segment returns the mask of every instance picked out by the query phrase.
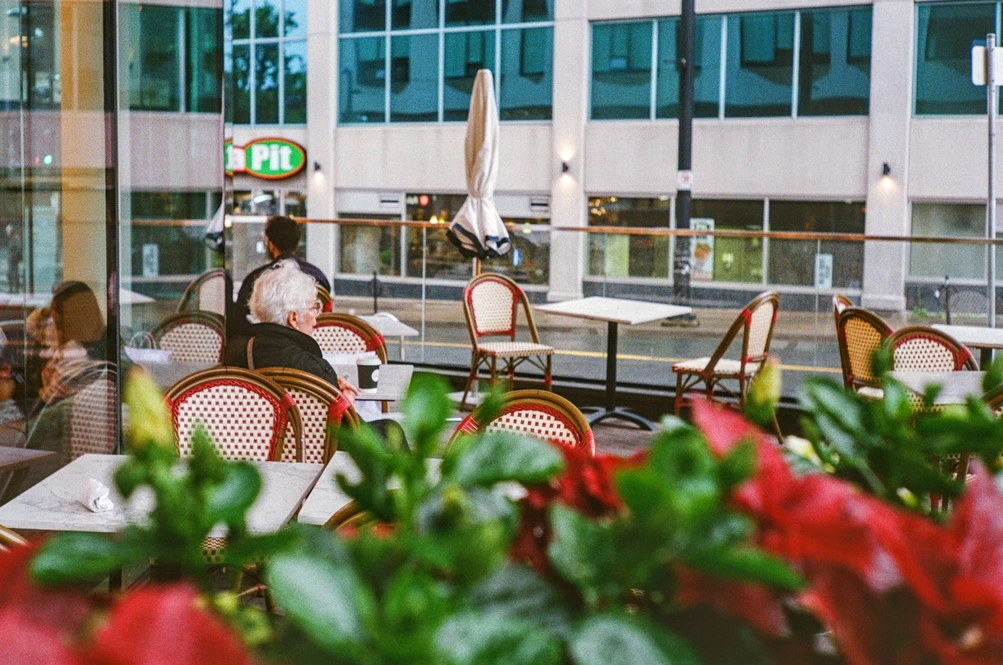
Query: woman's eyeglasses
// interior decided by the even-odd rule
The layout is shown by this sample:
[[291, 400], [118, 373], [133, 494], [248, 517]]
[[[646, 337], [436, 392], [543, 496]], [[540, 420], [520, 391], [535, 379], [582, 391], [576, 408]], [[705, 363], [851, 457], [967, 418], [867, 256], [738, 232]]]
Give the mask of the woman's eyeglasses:
[[323, 307], [322, 303], [319, 301], [315, 301], [310, 309], [315, 315], [320, 315], [322, 311]]

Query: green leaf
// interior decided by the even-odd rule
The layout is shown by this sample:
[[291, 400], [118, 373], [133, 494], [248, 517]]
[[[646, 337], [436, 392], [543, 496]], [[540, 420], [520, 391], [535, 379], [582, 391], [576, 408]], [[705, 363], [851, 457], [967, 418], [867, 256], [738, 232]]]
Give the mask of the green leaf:
[[138, 487], [147, 481], [148, 477], [146, 466], [134, 457], [130, 456], [115, 470], [114, 477], [115, 485], [122, 497], [128, 499]]
[[402, 410], [405, 415], [405, 426], [412, 446], [420, 457], [428, 457], [439, 445], [439, 435], [445, 427], [448, 418], [452, 413], [453, 404], [447, 395], [448, 388], [444, 379], [437, 375], [425, 373], [416, 373], [412, 379], [407, 395], [402, 404]]
[[131, 554], [128, 549], [114, 542], [107, 535], [76, 532], [67, 532], [57, 536], [42, 548], [32, 561], [31, 572], [37, 581], [45, 585], [58, 585], [98, 579], [120, 568], [129, 558]]
[[631, 619], [622, 615], [608, 613], [586, 619], [577, 629], [571, 645], [571, 654], [575, 665], [700, 665], [700, 659], [690, 645], [676, 634], [644, 621]]
[[754, 446], [749, 442], [745, 442], [729, 450], [719, 464], [718, 474], [721, 484], [725, 488], [734, 487], [752, 476], [756, 469], [757, 463], [757, 454]]
[[457, 459], [453, 460], [449, 468], [451, 480], [462, 485], [490, 485], [503, 481], [516, 481], [525, 484], [534, 484], [549, 481], [564, 467], [564, 458], [554, 446], [542, 441], [508, 432], [490, 432], [465, 446]]
[[510, 564], [500, 568], [492, 575], [471, 591], [469, 599], [474, 609], [483, 615], [522, 619], [556, 633], [565, 638], [570, 637], [570, 617], [561, 597], [551, 585], [532, 569], [522, 565]]
[[488, 616], [472, 612], [468, 612], [453, 617], [446, 621], [436, 634], [436, 649], [442, 662], [454, 665], [558, 665], [561, 661], [561, 642], [556, 636], [534, 626], [526, 621], [509, 617]]
[[553, 539], [548, 548], [548, 556], [553, 566], [565, 579], [579, 587], [587, 603], [593, 605], [599, 602], [604, 594], [609, 591], [608, 576], [615, 563], [615, 550], [612, 534], [608, 527], [560, 504], [555, 504], [551, 509], [550, 518], [553, 531]]
[[1003, 355], [997, 355], [988, 368], [984, 368], [986, 372], [982, 383], [983, 393], [989, 392], [1003, 383]]
[[229, 524], [241, 521], [248, 508], [253, 504], [261, 489], [261, 478], [256, 468], [248, 462], [237, 462], [224, 465], [222, 471], [223, 475], [222, 482], [206, 492], [204, 512], [217, 523], [222, 522]]
[[206, 429], [201, 422], [196, 422], [192, 436], [192, 454], [188, 461], [188, 465], [194, 480], [197, 485], [210, 480], [219, 481], [223, 476], [224, 463], [213, 445]]
[[783, 560], [751, 548], [734, 549], [725, 547], [701, 551], [686, 557], [687, 565], [717, 576], [759, 582], [778, 586], [787, 590], [794, 591], [801, 589], [804, 585], [804, 580]]

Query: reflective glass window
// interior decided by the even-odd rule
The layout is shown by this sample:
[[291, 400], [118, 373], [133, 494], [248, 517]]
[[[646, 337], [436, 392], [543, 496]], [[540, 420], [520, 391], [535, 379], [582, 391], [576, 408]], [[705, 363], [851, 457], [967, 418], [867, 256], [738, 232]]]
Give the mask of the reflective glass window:
[[986, 93], [984, 87], [971, 84], [971, 49], [973, 45], [985, 42], [986, 35], [996, 30], [996, 3], [917, 4], [917, 29], [915, 114], [986, 114]]
[[418, 29], [437, 28], [439, 24], [439, 0], [393, 0], [391, 12], [391, 25], [393, 30]]
[[[910, 243], [910, 251], [909, 275], [916, 277], [986, 279], [986, 252], [983, 246], [924, 243]], [[986, 209], [984, 204], [912, 203], [912, 236], [981, 238], [986, 235]]]
[[246, 45], [233, 45], [233, 95], [232, 106], [233, 122], [237, 124], [247, 124], [251, 122], [250, 103], [250, 47]]
[[466, 121], [469, 109], [470, 97], [477, 71], [481, 69], [488, 69], [495, 73], [495, 32], [491, 30], [484, 31], [451, 33], [445, 33], [443, 110], [444, 120]]
[[260, 38], [273, 38], [279, 36], [279, 24], [280, 20], [278, 3], [282, 0], [254, 0], [255, 7], [254, 18], [254, 27], [253, 32], [255, 37]]
[[284, 106], [285, 110], [284, 123], [306, 123], [307, 96], [306, 41], [301, 39], [296, 41], [286, 41], [283, 46], [284, 50]]
[[284, 0], [283, 13], [283, 37], [305, 37], [307, 34], [306, 28], [307, 24], [307, 0]]
[[233, 39], [245, 39], [250, 38], [251, 10], [251, 0], [232, 0], [232, 8], [226, 13], [231, 26]]
[[552, 114], [552, 88], [553, 28], [547, 27], [510, 30], [502, 31], [502, 51], [500, 73], [500, 119], [507, 120], [550, 119]]
[[651, 101], [652, 34], [654, 25], [652, 21], [597, 24], [592, 25], [592, 62], [591, 117], [595, 119], [624, 118], [649, 118]]
[[386, 0], [340, 0], [339, 27], [341, 33], [381, 31], [386, 29]]
[[129, 88], [130, 108], [134, 110], [180, 111], [181, 45], [180, 39], [182, 31], [181, 22], [182, 10], [178, 8], [146, 4], [142, 5], [129, 5], [126, 11], [130, 41], [128, 65], [129, 69]]
[[545, 21], [552, 21], [554, 15], [553, 0], [502, 0], [502, 23], [515, 23]]
[[[710, 249], [712, 259], [708, 263], [708, 267], [712, 266], [710, 273], [703, 271], [703, 277], [715, 281], [750, 283], [762, 283], [763, 240], [759, 238], [731, 238], [715, 237]], [[763, 200], [709, 200], [693, 199], [691, 211], [691, 223], [696, 226], [697, 220], [701, 220], [715, 230], [733, 229], [738, 230], [763, 231]], [[695, 273], [692, 279], [698, 279]]]
[[[400, 275], [401, 228], [392, 226], [380, 227], [372, 227], [340, 225], [340, 272], [349, 274], [370, 275], [375, 272], [381, 275]], [[369, 219], [400, 220], [399, 216], [339, 213], [339, 219]]]
[[[602, 234], [589, 234], [589, 274], [594, 276], [664, 278], [669, 275], [669, 236]], [[668, 228], [670, 223], [670, 211], [671, 201], [669, 197], [649, 198], [610, 197], [589, 197], [589, 225], [642, 228]]]
[[[440, 278], [466, 280], [471, 277], [472, 262], [460, 255], [456, 248], [448, 239], [445, 233], [445, 225], [453, 219], [466, 199], [465, 194], [408, 193], [406, 199], [406, 220], [430, 221], [434, 218], [443, 225], [443, 231], [429, 230], [423, 235], [427, 240], [427, 248], [425, 252], [426, 274], [427, 278]], [[422, 277], [423, 245], [423, 236], [422, 229], [405, 229], [406, 256], [405, 261], [407, 276]]]
[[274, 124], [279, 122], [279, 45], [275, 43], [260, 43], [255, 45], [255, 84], [254, 88], [255, 96], [255, 114], [254, 123], [259, 124]]
[[445, 0], [445, 25], [450, 26], [477, 25], [495, 23], [495, 0]]
[[380, 37], [350, 39], [342, 38], [340, 42], [339, 100], [339, 121], [344, 123], [365, 122], [385, 122], [385, 85], [386, 81], [385, 48], [385, 38]]
[[[811, 286], [815, 284], [815, 261], [823, 261], [832, 267], [832, 287], [858, 289], [862, 287], [863, 269], [863, 243], [770, 240], [768, 266], [770, 283]], [[865, 208], [863, 202], [771, 201], [769, 208], [770, 231], [829, 233], [865, 233]]]
[[390, 115], [391, 121], [433, 121], [437, 119], [438, 95], [438, 34], [425, 35], [395, 36], [391, 38], [391, 88]]
[[794, 36], [794, 12], [765, 12], [729, 16], [726, 73], [725, 116], [733, 117], [783, 116], [791, 114]]
[[186, 68], [186, 103], [188, 112], [204, 112], [219, 113], [222, 103], [220, 86], [221, 50], [219, 43], [220, 11], [203, 8], [188, 8], [186, 26], [186, 51], [188, 64]]
[[801, 12], [801, 46], [800, 50], [798, 115], [866, 115], [869, 109], [871, 34], [871, 7], [817, 10]]
[[[695, 26], [694, 61], [694, 117], [717, 117], [719, 113], [720, 83], [720, 63], [722, 16], [698, 16]], [[679, 73], [677, 69], [679, 18], [659, 19], [657, 30], [658, 45], [656, 91], [656, 118], [678, 118]]]

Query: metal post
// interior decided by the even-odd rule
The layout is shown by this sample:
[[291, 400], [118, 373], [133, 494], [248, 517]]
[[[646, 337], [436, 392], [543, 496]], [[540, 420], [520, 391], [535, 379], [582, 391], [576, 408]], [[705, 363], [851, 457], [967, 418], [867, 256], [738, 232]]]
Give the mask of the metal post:
[[378, 294], [379, 290], [378, 273], [377, 271], [373, 271], [373, 288], [372, 292], [373, 298], [373, 313], [375, 314], [379, 312], [378, 305]]
[[994, 328], [996, 324], [996, 247], [994, 243], [996, 236], [996, 186], [995, 165], [996, 143], [997, 89], [997, 75], [995, 64], [994, 51], [996, 47], [996, 35], [990, 32], [987, 36], [986, 59], [986, 74], [988, 113], [988, 193], [987, 212], [988, 216], [987, 233], [990, 243], [988, 247], [989, 260], [988, 291], [989, 327]]
[[[679, 74], [677, 193], [676, 202], [676, 228], [689, 230], [691, 214], [692, 125], [694, 110], [694, 70], [693, 66], [695, 35], [695, 0], [682, 0], [678, 47], [677, 69]], [[690, 237], [676, 236], [673, 266], [674, 294], [677, 300], [689, 300], [689, 261]]]

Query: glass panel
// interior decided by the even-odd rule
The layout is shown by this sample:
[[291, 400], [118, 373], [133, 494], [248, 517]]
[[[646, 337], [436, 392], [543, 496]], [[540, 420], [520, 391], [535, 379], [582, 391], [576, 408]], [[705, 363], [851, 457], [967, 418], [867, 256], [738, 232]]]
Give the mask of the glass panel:
[[[714, 239], [713, 254], [713, 268], [711, 274], [706, 276], [716, 281], [761, 283], [762, 279], [762, 240], [758, 238], [726, 238], [718, 237]], [[709, 220], [710, 227], [716, 230], [728, 229], [762, 231], [763, 209], [763, 201], [692, 200], [691, 222], [695, 225], [698, 220]], [[694, 275], [693, 280], [699, 279]]]
[[123, 5], [130, 38], [128, 64], [130, 97], [130, 109], [137, 110], [180, 111], [180, 65], [179, 20], [180, 12], [178, 8], [153, 5]]
[[445, 26], [479, 25], [495, 23], [495, 0], [445, 0]]
[[794, 14], [790, 12], [734, 15], [728, 17], [728, 52], [727, 57], [725, 115], [731, 117], [783, 116], [791, 114], [793, 67], [793, 40]]
[[[664, 278], [668, 276], [669, 264], [669, 238], [643, 235], [589, 234], [589, 274], [599, 276]], [[613, 226], [643, 228], [669, 228], [671, 202], [669, 197], [651, 198], [596, 197], [589, 199], [589, 226]]]
[[871, 9], [867, 7], [848, 10], [821, 10], [801, 13], [801, 38], [798, 115], [866, 115], [869, 110], [871, 22]]
[[[832, 265], [832, 287], [858, 289], [862, 287], [863, 267], [863, 243], [830, 242], [804, 241], [785, 241], [771, 240], [769, 250], [769, 280], [771, 284], [787, 284], [811, 286], [815, 284], [816, 253], [821, 255]], [[842, 233], [865, 233], [865, 208], [863, 202], [807, 202], [771, 201], [769, 211], [771, 231]]]
[[513, 23], [543, 21], [552, 21], [554, 15], [553, 0], [502, 0], [502, 23]]
[[394, 37], [391, 41], [391, 86], [390, 117], [391, 121], [437, 121], [438, 115], [438, 34]]
[[307, 33], [306, 28], [308, 17], [306, 0], [284, 0], [283, 11], [283, 35], [286, 37], [305, 37]]
[[439, 0], [394, 0], [392, 7], [391, 22], [393, 30], [412, 29], [437, 28], [439, 24]]
[[339, 122], [345, 123], [364, 122], [385, 122], [385, 85], [386, 81], [385, 60], [385, 39], [381, 37], [370, 38], [350, 39], [342, 38], [340, 42], [339, 103]]
[[279, 37], [279, 23], [278, 0], [255, 0], [254, 27], [254, 34], [256, 38]]
[[500, 84], [500, 119], [507, 120], [552, 119], [552, 90], [553, 28], [547, 27], [503, 31]]
[[592, 63], [591, 114], [593, 119], [626, 118], [649, 118], [651, 113], [652, 21], [628, 23], [594, 24], [592, 32]]
[[[306, 198], [306, 194], [302, 192], [289, 190], [282, 193], [283, 209], [283, 214], [295, 217], [307, 217]], [[305, 243], [305, 233], [303, 233], [301, 243]]]
[[549, 220], [516, 218], [503, 218], [504, 223], [513, 225], [510, 234], [511, 250], [500, 258], [482, 260], [482, 271], [489, 271], [507, 275], [520, 284], [545, 285], [549, 283], [550, 232]]
[[274, 124], [279, 122], [278, 109], [279, 44], [257, 43], [255, 47], [255, 124]]
[[307, 42], [302, 40], [284, 42], [285, 77], [284, 84], [284, 124], [297, 124], [306, 122], [307, 98], [307, 73], [306, 69], [307, 59]]
[[[132, 286], [149, 297], [160, 299], [179, 299], [189, 281], [207, 269], [207, 254], [203, 239], [207, 223], [206, 192], [158, 191], [131, 191], [131, 214], [130, 245]], [[178, 220], [175, 224], [168, 220]]]
[[232, 39], [246, 39], [250, 37], [250, 32], [251, 0], [231, 0], [233, 9], [227, 12], [232, 29]]
[[[910, 243], [910, 276], [920, 277], [986, 279], [986, 252], [984, 246], [923, 243]], [[956, 204], [912, 203], [912, 236], [970, 237], [975, 238], [986, 236], [986, 210], [984, 204]]]
[[[445, 235], [446, 224], [453, 219], [466, 198], [466, 194], [407, 194], [406, 199], [406, 218], [410, 220], [431, 221], [433, 217], [443, 224], [442, 230], [432, 229], [427, 230], [427, 278], [453, 279], [466, 281], [470, 278], [472, 271], [472, 264], [470, 260], [463, 257]], [[404, 229], [407, 246], [406, 263], [407, 276], [418, 277], [422, 276], [422, 229]]]
[[[720, 43], [723, 18], [718, 16], [702, 17], [698, 15], [695, 27], [694, 62], [694, 117], [719, 117], [720, 78]], [[677, 66], [679, 18], [671, 18], [658, 21], [658, 52], [656, 90], [656, 118], [678, 118], [679, 76]]]
[[985, 35], [995, 31], [996, 2], [973, 4], [917, 4], [917, 43], [916, 100], [915, 113], [920, 114], [986, 114], [986, 93], [984, 87], [971, 84], [971, 47], [977, 43], [985, 44]]
[[232, 115], [234, 124], [249, 124], [251, 120], [250, 115], [250, 47], [246, 45], [233, 45], [233, 88]]
[[340, 0], [340, 13], [339, 28], [341, 33], [376, 31], [386, 30], [386, 0]]
[[220, 42], [220, 14], [218, 10], [202, 8], [188, 8], [186, 12], [187, 18], [187, 52], [188, 64], [186, 68], [187, 108], [189, 112], [219, 113], [222, 105], [220, 82], [221, 53]]
[[495, 31], [478, 31], [476, 32], [452, 33], [445, 34], [445, 62], [443, 103], [445, 121], [453, 120], [466, 121], [469, 109], [470, 97], [477, 71], [485, 68], [495, 72]]
[[[381, 275], [400, 275], [400, 227], [382, 227], [340, 226], [340, 269], [342, 273], [369, 275], [375, 272]], [[359, 215], [341, 213], [338, 217], [346, 219], [376, 219], [399, 220], [399, 216]]]

